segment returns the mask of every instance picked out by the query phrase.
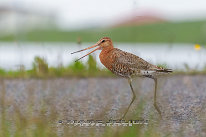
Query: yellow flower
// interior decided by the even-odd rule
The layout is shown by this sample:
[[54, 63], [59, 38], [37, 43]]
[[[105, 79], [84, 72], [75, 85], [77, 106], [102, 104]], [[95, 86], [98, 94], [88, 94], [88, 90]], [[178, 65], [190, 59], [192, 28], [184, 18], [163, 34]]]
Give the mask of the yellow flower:
[[199, 49], [200, 51], [201, 47], [199, 44], [195, 44], [194, 49], [198, 51]]

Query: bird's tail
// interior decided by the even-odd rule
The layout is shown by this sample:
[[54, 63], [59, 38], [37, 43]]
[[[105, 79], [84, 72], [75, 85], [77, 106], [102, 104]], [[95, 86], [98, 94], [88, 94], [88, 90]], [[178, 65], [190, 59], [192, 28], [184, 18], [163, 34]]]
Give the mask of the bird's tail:
[[163, 73], [170, 73], [174, 71], [171, 69], [169, 69], [157, 66], [153, 66], [155, 67], [153, 68], [156, 72]]
[[155, 70], [157, 71], [155, 72], [157, 72], [170, 73], [174, 71], [172, 69], [168, 69], [160, 68]]

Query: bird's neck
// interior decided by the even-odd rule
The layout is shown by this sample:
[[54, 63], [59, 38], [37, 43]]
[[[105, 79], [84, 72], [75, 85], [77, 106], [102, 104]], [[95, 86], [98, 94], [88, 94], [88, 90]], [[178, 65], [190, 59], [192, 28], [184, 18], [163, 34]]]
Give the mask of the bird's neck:
[[109, 52], [113, 49], [114, 49], [113, 45], [109, 46], [108, 46], [104, 48], [103, 48], [101, 52], [105, 54]]
[[111, 58], [111, 54], [114, 48], [113, 46], [110, 46], [103, 48], [99, 56], [101, 62], [104, 66], [110, 70], [112, 69], [111, 66], [110, 62], [109, 64]]

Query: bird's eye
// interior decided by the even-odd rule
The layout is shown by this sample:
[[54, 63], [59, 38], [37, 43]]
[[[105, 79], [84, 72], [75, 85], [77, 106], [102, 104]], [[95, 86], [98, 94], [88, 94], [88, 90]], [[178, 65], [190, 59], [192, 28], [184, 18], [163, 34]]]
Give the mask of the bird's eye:
[[102, 43], [106, 41], [104, 40], [102, 40]]

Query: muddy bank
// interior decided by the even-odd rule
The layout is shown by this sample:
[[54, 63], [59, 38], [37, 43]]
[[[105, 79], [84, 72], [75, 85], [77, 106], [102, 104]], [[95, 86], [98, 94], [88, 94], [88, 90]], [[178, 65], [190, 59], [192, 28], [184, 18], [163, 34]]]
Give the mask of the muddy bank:
[[[0, 87], [1, 91], [5, 91], [4, 99], [15, 103], [15, 106], [18, 106], [22, 112], [26, 111], [28, 104], [32, 103], [34, 110], [38, 112], [42, 106], [42, 105], [53, 106], [59, 115], [59, 119], [74, 119], [78, 120], [83, 119], [98, 119], [107, 120], [111, 118], [116, 119], [120, 118], [124, 111], [127, 107], [131, 100], [132, 94], [126, 79], [118, 78], [86, 78], [78, 79], [80, 78], [65, 79], [62, 78], [58, 79], [45, 80], [41, 79], [2, 79]], [[140, 118], [148, 119], [149, 122], [158, 123], [158, 128], [165, 136], [164, 132], [175, 134], [180, 132], [186, 136], [191, 136], [195, 135], [206, 136], [206, 115], [205, 117], [206, 109], [206, 76], [196, 75], [192, 76], [182, 75], [175, 75], [173, 76], [162, 77], [158, 79], [158, 96], [157, 101], [163, 116], [163, 120], [160, 120], [158, 114], [153, 106], [153, 88], [154, 84], [153, 80], [146, 78], [138, 78], [133, 80], [133, 84], [137, 97], [134, 103], [130, 109], [126, 119], [135, 119]], [[142, 112], [136, 113], [137, 108], [142, 106], [139, 104], [143, 104]], [[8, 105], [8, 111], [13, 111], [13, 107]]]

